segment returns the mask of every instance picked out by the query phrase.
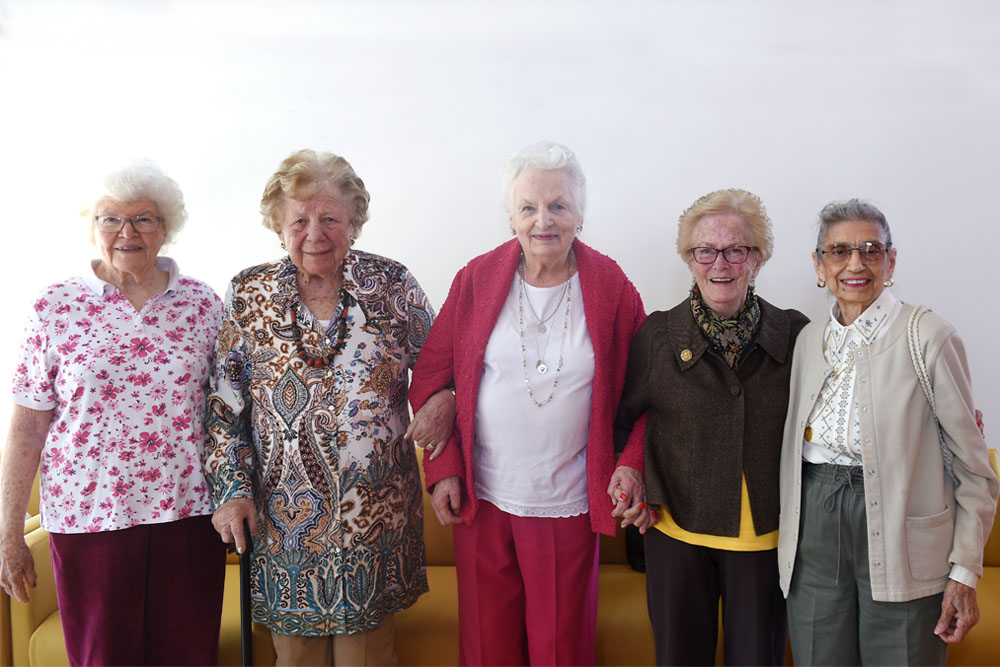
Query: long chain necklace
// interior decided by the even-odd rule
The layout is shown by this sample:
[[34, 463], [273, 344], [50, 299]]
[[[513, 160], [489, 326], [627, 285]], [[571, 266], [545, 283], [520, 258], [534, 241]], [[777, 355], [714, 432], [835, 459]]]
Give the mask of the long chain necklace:
[[[528, 371], [525, 337], [523, 306], [525, 291], [523, 283], [523, 255], [519, 269], [519, 278], [522, 282], [518, 291], [519, 319], [519, 333], [521, 350], [523, 378], [530, 398], [537, 408], [543, 407], [553, 399], [563, 364], [564, 349], [570, 316], [570, 308], [572, 301], [572, 293], [570, 279], [572, 272], [572, 262], [575, 258], [571, 251], [568, 267], [567, 287], [565, 291], [566, 305], [564, 315], [564, 324], [560, 344], [560, 351], [555, 373], [553, 384], [546, 399], [539, 402], [535, 396], [530, 381]], [[549, 368], [540, 357], [536, 362], [535, 367], [540, 374], [545, 374]]]
[[341, 294], [342, 307], [339, 317], [338, 336], [331, 352], [323, 354], [312, 354], [307, 352], [303, 340], [303, 329], [298, 323], [296, 307], [291, 308], [293, 326], [297, 334], [294, 343], [298, 356], [311, 368], [316, 369], [332, 365], [336, 357], [344, 348], [346, 344], [348, 317], [348, 300]]

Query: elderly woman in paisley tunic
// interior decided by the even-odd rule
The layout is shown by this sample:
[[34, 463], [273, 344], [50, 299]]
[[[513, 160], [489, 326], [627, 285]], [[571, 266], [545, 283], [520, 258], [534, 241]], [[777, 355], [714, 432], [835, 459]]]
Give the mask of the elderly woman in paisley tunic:
[[213, 521], [223, 539], [244, 551], [243, 519], [257, 535], [252, 580], [253, 618], [271, 629], [279, 664], [395, 664], [392, 615], [410, 606], [427, 588], [424, 561], [421, 490], [415, 453], [407, 438], [432, 446], [448, 437], [455, 412], [452, 392], [440, 391], [407, 428], [407, 372], [415, 363], [434, 314], [420, 285], [401, 263], [350, 248], [368, 217], [369, 192], [347, 161], [333, 154], [302, 150], [285, 159], [265, 187], [261, 207], [265, 225], [278, 234], [289, 256], [241, 271], [231, 282], [217, 345], [216, 387], [209, 399], [207, 471], [217, 509]]

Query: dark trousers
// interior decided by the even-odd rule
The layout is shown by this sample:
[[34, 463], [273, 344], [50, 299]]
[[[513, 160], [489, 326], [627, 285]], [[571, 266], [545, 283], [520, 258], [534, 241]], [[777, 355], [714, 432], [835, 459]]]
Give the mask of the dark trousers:
[[211, 524], [210, 515], [164, 523], [142, 525], [122, 530], [92, 533], [50, 535], [53, 572], [67, 653], [70, 665], [216, 665], [225, 573], [225, 548]]
[[932, 632], [941, 613], [942, 593], [906, 602], [881, 602], [873, 600], [870, 580], [866, 507], [862, 474], [859, 467], [804, 464], [799, 539], [794, 570], [788, 597], [789, 625], [793, 657], [796, 665], [945, 665], [948, 646]]
[[756, 552], [727, 551], [691, 545], [674, 539], [653, 528], [645, 534], [647, 602], [656, 645], [656, 660], [659, 665], [715, 665], [720, 597], [722, 601], [722, 620], [724, 628], [724, 653], [726, 665], [783, 665], [786, 645], [786, 623], [785, 604], [779, 587], [776, 549]]

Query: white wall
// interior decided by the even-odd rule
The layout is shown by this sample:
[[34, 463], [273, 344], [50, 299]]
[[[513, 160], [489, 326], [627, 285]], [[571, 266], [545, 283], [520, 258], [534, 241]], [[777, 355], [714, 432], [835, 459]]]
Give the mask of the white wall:
[[250, 1], [0, 0], [0, 192], [6, 237], [0, 256], [7, 312], [0, 336], [0, 387], [10, 380], [25, 312], [39, 288], [74, 272], [92, 254], [77, 214], [92, 194], [91, 179], [128, 156], [146, 156], [158, 161], [185, 191], [191, 219], [170, 253], [192, 274], [222, 291], [236, 270], [280, 255], [277, 239], [260, 225], [257, 207], [264, 182], [287, 152], [304, 147], [338, 152], [350, 159], [373, 193], [372, 216], [357, 247], [404, 261], [439, 306], [454, 274], [467, 260], [509, 238], [499, 204], [498, 173], [503, 160], [519, 146], [544, 138], [562, 141], [577, 151], [590, 182], [585, 240], [616, 259], [637, 285], [649, 310], [670, 307], [684, 297], [691, 278], [673, 248], [677, 215], [698, 196], [719, 187], [739, 186], [761, 194], [775, 223], [776, 253], [759, 277], [758, 292], [774, 303], [820, 317], [830, 302], [815, 285], [810, 256], [816, 211], [831, 199], [859, 196], [873, 199], [887, 213], [899, 252], [895, 291], [903, 300], [928, 304], [956, 325], [966, 339], [977, 399], [990, 424], [1000, 423], [1000, 356], [995, 352], [998, 231], [996, 220], [1000, 146], [1000, 4], [992, 2], [866, 1], [817, 2], [716, 0], [472, 1]]

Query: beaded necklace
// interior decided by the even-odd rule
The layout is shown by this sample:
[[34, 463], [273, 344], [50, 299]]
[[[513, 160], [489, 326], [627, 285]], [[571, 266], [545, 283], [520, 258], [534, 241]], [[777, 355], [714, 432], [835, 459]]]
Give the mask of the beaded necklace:
[[[531, 385], [527, 369], [527, 358], [525, 336], [523, 298], [525, 291], [523, 286], [524, 278], [524, 257], [522, 253], [518, 269], [518, 278], [523, 283], [519, 285], [518, 296], [519, 334], [521, 351], [523, 379], [530, 399], [535, 406], [541, 408], [553, 400], [563, 364], [563, 356], [565, 341], [568, 329], [572, 299], [571, 281], [575, 256], [571, 249], [568, 259], [567, 274], [567, 286], [564, 292], [566, 303], [563, 328], [560, 343], [560, 350], [553, 383], [547, 398], [541, 401], [536, 398]], [[537, 371], [542, 374], [546, 373], [548, 369], [542, 359], [538, 359], [535, 365]]]
[[297, 336], [294, 342], [297, 354], [309, 368], [317, 369], [332, 365], [336, 357], [344, 348], [346, 344], [348, 317], [348, 301], [341, 292], [341, 298], [342, 308], [339, 316], [338, 335], [332, 351], [321, 354], [312, 354], [307, 351], [302, 339], [303, 328], [299, 326], [295, 307], [291, 308], [292, 320]]

